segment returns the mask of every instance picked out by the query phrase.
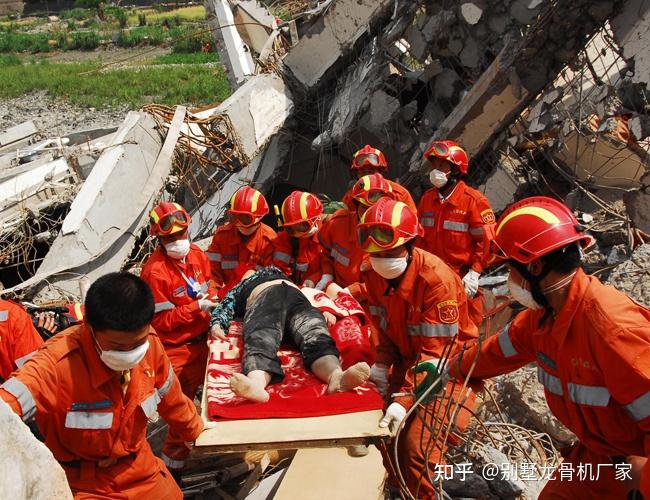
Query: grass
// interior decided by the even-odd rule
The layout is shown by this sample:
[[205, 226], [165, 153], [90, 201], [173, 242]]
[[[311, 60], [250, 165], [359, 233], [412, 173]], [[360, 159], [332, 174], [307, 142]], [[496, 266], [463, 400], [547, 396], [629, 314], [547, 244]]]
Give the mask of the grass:
[[161, 24], [166, 18], [170, 23], [178, 16], [182, 22], [198, 22], [205, 21], [206, 17], [204, 6], [193, 6], [180, 8], [165, 12], [161, 12], [153, 9], [141, 9], [135, 10], [130, 14], [128, 19], [129, 25], [138, 25], [138, 15], [142, 14], [145, 15], [148, 24]]
[[73, 104], [99, 108], [107, 106], [127, 104], [132, 108], [137, 108], [147, 103], [155, 102], [165, 104], [184, 104], [192, 106], [200, 106], [220, 102], [229, 96], [231, 92], [226, 76], [221, 68], [192, 65], [160, 68], [155, 66], [146, 67], [136, 71], [124, 69], [99, 73], [81, 74], [100, 68], [98, 63], [55, 64], [44, 61], [33, 63], [21, 63], [15, 55], [0, 56], [0, 81], [5, 82], [0, 87], [0, 98], [9, 98], [16, 97], [35, 90], [47, 90], [51, 96], [64, 99]]
[[213, 52], [207, 53], [202, 53], [176, 53], [161, 55], [156, 57], [152, 64], [156, 65], [165, 64], [202, 64], [214, 62], [218, 62], [219, 58], [218, 54]]

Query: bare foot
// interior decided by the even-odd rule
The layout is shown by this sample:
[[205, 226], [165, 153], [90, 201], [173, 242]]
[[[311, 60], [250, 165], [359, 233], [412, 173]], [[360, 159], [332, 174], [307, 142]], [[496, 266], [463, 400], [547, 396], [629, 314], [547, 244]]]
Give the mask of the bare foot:
[[257, 384], [242, 373], [238, 373], [233, 375], [230, 380], [230, 388], [235, 394], [251, 401], [262, 403], [268, 402], [270, 396], [269, 395], [265, 388]]
[[344, 371], [338, 370], [331, 375], [328, 387], [328, 393], [349, 391], [365, 383], [369, 379], [370, 373], [370, 369], [367, 363], [363, 362], [359, 362]]

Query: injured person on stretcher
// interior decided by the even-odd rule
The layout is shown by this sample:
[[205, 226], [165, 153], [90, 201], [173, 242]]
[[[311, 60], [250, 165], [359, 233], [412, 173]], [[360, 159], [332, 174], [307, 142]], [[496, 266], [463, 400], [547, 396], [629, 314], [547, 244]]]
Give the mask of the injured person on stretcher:
[[231, 319], [244, 317], [243, 330], [244, 350], [241, 373], [233, 375], [230, 381], [231, 390], [237, 395], [254, 402], [264, 403], [270, 399], [266, 388], [268, 384], [281, 382], [284, 376], [278, 354], [282, 340], [288, 340], [295, 344], [302, 356], [304, 366], [312, 371], [317, 378], [327, 384], [327, 393], [349, 391], [365, 383], [369, 378], [370, 370], [367, 363], [359, 362], [343, 370], [340, 363], [338, 349], [328, 330], [328, 323], [335, 320], [327, 317], [310, 302], [297, 286], [287, 279], [285, 273], [270, 265], [257, 271], [249, 270], [243, 276], [241, 282], [228, 292], [222, 301], [213, 311], [210, 332], [213, 337], [225, 340]]

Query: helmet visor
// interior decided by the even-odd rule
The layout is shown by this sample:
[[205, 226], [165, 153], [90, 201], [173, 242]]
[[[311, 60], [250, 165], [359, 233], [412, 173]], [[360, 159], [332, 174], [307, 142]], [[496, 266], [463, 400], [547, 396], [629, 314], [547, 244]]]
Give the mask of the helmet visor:
[[229, 222], [230, 222], [237, 226], [244, 227], [249, 227], [253, 225], [257, 222], [257, 218], [251, 214], [245, 213], [235, 213], [229, 210], [227, 217]]
[[297, 223], [283, 226], [289, 235], [295, 236], [299, 235], [304, 234], [310, 231], [313, 225], [311, 221], [302, 221]]
[[374, 153], [366, 153], [357, 155], [353, 159], [353, 166], [356, 168], [360, 168], [364, 166], [377, 167], [381, 167], [381, 163], [380, 159], [378, 155]]
[[175, 227], [178, 228], [178, 227], [185, 228], [189, 225], [189, 219], [186, 213], [181, 211], [179, 211], [170, 214], [165, 217], [159, 221], [159, 234], [164, 236], [172, 233]]
[[430, 160], [435, 157], [445, 159], [449, 158], [450, 154], [450, 150], [448, 146], [441, 142], [434, 142], [431, 146], [428, 151], [427, 158]]
[[359, 225], [357, 231], [358, 241], [361, 247], [365, 250], [373, 243], [379, 248], [390, 249], [393, 247], [399, 236], [395, 230], [390, 224], [384, 223], [363, 224]]

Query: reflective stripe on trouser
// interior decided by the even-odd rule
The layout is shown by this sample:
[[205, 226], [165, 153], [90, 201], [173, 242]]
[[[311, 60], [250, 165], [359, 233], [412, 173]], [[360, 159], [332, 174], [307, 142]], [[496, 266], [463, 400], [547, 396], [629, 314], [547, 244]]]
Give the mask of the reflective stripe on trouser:
[[305, 368], [309, 368], [316, 359], [326, 355], [339, 356], [339, 352], [330, 334], [323, 314], [311, 305], [308, 299], [297, 288], [284, 284], [272, 285], [260, 293], [246, 311], [243, 326], [244, 354], [242, 364], [244, 375], [254, 370], [262, 370], [271, 374], [273, 383], [281, 382], [284, 376], [277, 352], [285, 334], [300, 350]]
[[[184, 344], [177, 346], [165, 346], [165, 351], [171, 362], [176, 376], [179, 380], [183, 393], [193, 401], [198, 388], [204, 382], [205, 368], [207, 363], [208, 349], [206, 342], [198, 342], [191, 344]], [[162, 451], [166, 456], [173, 460], [182, 461], [189, 455], [190, 451], [184, 444], [185, 440], [170, 428], [170, 430], [164, 443]], [[165, 385], [159, 391], [160, 394], [166, 394]]]
[[[412, 415], [401, 434], [398, 449], [401, 470], [410, 492], [416, 499], [431, 500], [435, 498], [435, 489], [432, 482], [435, 477], [436, 465], [445, 463], [444, 456], [447, 446], [446, 442], [433, 443], [429, 448], [428, 443], [431, 436], [429, 429], [423, 425], [422, 419], [418, 416]], [[471, 411], [475, 405], [476, 398], [472, 391], [466, 387], [463, 393], [461, 384], [449, 384], [445, 391], [446, 397], [461, 402]], [[467, 410], [461, 409], [458, 413], [454, 423], [460, 432], [464, 431], [471, 415]], [[392, 468], [387, 461], [385, 450], [381, 449], [384, 459], [384, 463], [389, 475], [388, 480], [389, 484], [398, 485], [398, 480], [392, 476]], [[449, 420], [446, 418], [442, 426], [442, 430], [440, 439], [444, 438], [446, 429], [449, 425]], [[432, 478], [426, 477], [425, 455], [429, 464], [429, 468]], [[449, 443], [458, 444], [458, 440], [451, 434], [448, 439]], [[390, 460], [393, 460], [393, 443], [389, 442]], [[423, 408], [417, 408], [420, 416], [424, 415]], [[448, 400], [441, 402], [445, 408]], [[430, 412], [427, 421], [431, 424]]]

